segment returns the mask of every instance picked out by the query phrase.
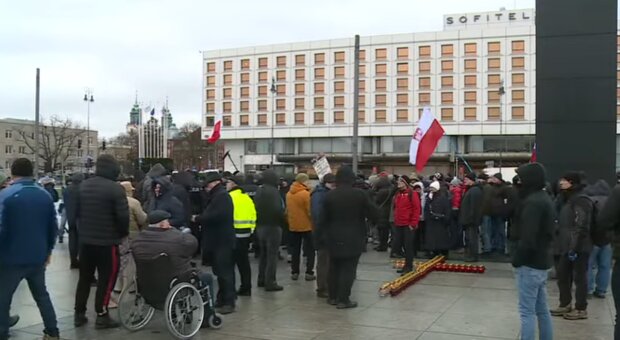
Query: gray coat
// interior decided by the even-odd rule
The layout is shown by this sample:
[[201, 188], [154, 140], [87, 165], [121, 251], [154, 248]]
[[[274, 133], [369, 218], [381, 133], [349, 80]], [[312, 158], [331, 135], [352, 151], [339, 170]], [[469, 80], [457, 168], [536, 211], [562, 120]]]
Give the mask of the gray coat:
[[131, 243], [131, 248], [135, 261], [148, 260], [152, 259], [164, 252], [170, 257], [172, 265], [175, 270], [174, 276], [179, 276], [193, 270], [190, 262], [198, 247], [198, 240], [192, 235], [187, 233], [183, 233], [175, 228], [163, 229], [156, 227], [149, 227], [138, 234]]

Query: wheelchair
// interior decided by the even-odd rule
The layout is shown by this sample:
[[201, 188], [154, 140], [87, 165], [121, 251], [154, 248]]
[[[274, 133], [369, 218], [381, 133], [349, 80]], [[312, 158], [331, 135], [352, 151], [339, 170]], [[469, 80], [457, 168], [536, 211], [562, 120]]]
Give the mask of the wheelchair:
[[172, 336], [177, 339], [190, 339], [198, 333], [204, 322], [212, 329], [219, 329], [222, 324], [222, 316], [216, 312], [211, 302], [212, 293], [207, 285], [203, 285], [194, 271], [184, 278], [174, 277], [162, 277], [162, 273], [173, 273], [174, 269], [168, 254], [162, 253], [153, 259], [140, 261], [136, 261], [136, 278], [121, 292], [118, 305], [119, 320], [124, 327], [130, 331], [137, 331], [143, 329], [152, 319], [156, 310], [163, 311], [167, 328]]

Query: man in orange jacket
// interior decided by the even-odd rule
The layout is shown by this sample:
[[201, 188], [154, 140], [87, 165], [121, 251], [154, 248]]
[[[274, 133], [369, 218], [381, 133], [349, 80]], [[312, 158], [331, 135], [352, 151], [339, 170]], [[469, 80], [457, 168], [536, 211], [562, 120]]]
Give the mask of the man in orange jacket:
[[313, 243], [312, 233], [313, 229], [311, 219], [311, 203], [310, 189], [308, 184], [309, 178], [307, 174], [301, 173], [297, 175], [295, 180], [286, 196], [287, 214], [290, 234], [289, 235], [289, 245], [292, 257], [291, 266], [292, 273], [291, 276], [292, 280], [298, 280], [300, 269], [300, 254], [303, 243], [303, 250], [307, 260], [305, 280], [312, 281], [316, 279], [314, 274], [315, 254]]

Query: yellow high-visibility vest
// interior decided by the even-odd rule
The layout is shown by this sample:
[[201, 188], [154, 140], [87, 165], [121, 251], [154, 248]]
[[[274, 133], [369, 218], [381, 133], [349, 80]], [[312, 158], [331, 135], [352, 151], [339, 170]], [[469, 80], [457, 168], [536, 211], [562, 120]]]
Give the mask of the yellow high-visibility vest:
[[229, 192], [232, 199], [234, 208], [234, 226], [237, 238], [243, 238], [250, 237], [256, 226], [256, 216], [257, 216], [253, 200], [239, 188], [236, 188]]

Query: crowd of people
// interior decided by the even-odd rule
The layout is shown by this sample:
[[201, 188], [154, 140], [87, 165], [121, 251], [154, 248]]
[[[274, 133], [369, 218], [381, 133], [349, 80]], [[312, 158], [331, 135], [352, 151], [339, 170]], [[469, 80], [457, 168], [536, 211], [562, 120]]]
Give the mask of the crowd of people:
[[[325, 174], [314, 186], [308, 174], [279, 178], [273, 170], [266, 170], [256, 177], [250, 174], [209, 172], [202, 176], [189, 171], [175, 172], [157, 163], [143, 178], [122, 179], [117, 161], [109, 155], [101, 155], [94, 175], [75, 174], [62, 192], [61, 221], [58, 225], [55, 204], [60, 198], [50, 179], [34, 182], [32, 164], [26, 158], [13, 162], [11, 186], [4, 177], [0, 201], [0, 340], [7, 338], [8, 331], [20, 318], [9, 315], [11, 298], [21, 280], [26, 279], [45, 323], [45, 339], [57, 339], [59, 335], [54, 309], [45, 286], [45, 268], [49, 262], [56, 241], [62, 242], [67, 231], [72, 269], [80, 270], [75, 299], [75, 327], [81, 327], [88, 323], [86, 312], [91, 286], [96, 285], [94, 306], [97, 330], [120, 326], [109, 314], [109, 309], [116, 307], [118, 294], [132, 282], [136, 274], [136, 264], [163, 252], [169, 255], [179, 278], [196, 269], [190, 262], [195, 259], [212, 268], [218, 284], [213, 304], [221, 314], [233, 313], [239, 296], [251, 296], [253, 287], [250, 252], [259, 259], [256, 287], [271, 293], [285, 289], [277, 281], [278, 262], [288, 256], [291, 280], [316, 281], [316, 295], [339, 309], [354, 308], [358, 304], [350, 298], [360, 257], [370, 245], [391, 258], [405, 258], [400, 274], [415, 271], [414, 258], [463, 255], [464, 261], [493, 260], [512, 261], [516, 273], [523, 339], [533, 339], [537, 323], [541, 339], [552, 339], [551, 314], [570, 320], [587, 319], [587, 298], [605, 298], [611, 280], [617, 294], [616, 305], [620, 304], [620, 269], [611, 274], [612, 255], [619, 258], [618, 247], [612, 247], [614, 230], [620, 228], [620, 186], [613, 190], [603, 180], [588, 183], [583, 172], [568, 172], [554, 185], [549, 183], [542, 165], [534, 163], [521, 166], [511, 182], [505, 181], [500, 173], [490, 176], [471, 172], [459, 178], [437, 173], [427, 178], [383, 172], [366, 178], [344, 165], [334, 174]], [[546, 285], [551, 267], [560, 290], [559, 307], [550, 310], [547, 306]], [[202, 284], [213, 287], [213, 275], [197, 271]]]

